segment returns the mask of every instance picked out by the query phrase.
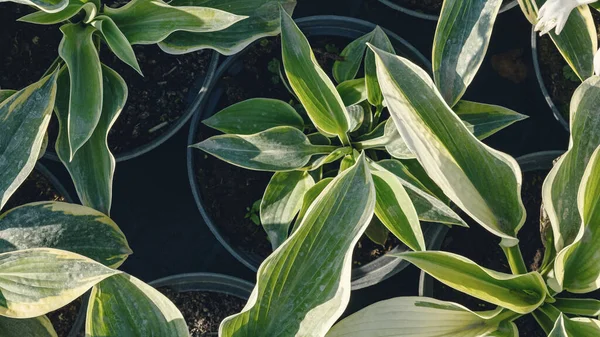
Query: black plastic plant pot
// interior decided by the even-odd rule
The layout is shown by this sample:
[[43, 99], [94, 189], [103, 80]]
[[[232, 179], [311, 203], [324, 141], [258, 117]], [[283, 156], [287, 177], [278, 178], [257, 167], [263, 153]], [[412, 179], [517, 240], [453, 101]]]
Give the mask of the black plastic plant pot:
[[535, 73], [541, 91], [556, 120], [564, 127], [567, 132], [570, 132], [569, 122], [565, 118], [562, 114], [559, 109], [554, 102], [543, 79], [542, 72], [540, 67], [540, 63], [538, 47], [539, 36], [533, 28], [532, 30], [531, 37], [532, 55]]
[[188, 292], [212, 292], [234, 296], [247, 301], [255, 285], [247, 281], [226, 275], [210, 273], [187, 273], [185, 274], [180, 274], [163, 278], [148, 283], [155, 288], [167, 287], [179, 293]]
[[[408, 15], [418, 18], [432, 21], [436, 21], [439, 19], [439, 15], [429, 14], [413, 9], [407, 8], [397, 3], [393, 0], [377, 0], [381, 3], [389, 7], [390, 8]], [[502, 5], [499, 13], [503, 13], [513, 8], [518, 6], [517, 0], [515, 0], [508, 3]]]
[[[522, 156], [516, 159], [523, 173], [541, 170], [550, 170], [553, 165], [553, 161], [565, 153], [562, 151], [543, 151]], [[435, 280], [425, 272], [421, 271], [419, 283], [419, 296], [431, 297], [436, 298], [434, 287]], [[443, 231], [436, 237], [436, 241], [431, 243], [431, 250], [439, 250], [441, 247], [446, 235], [448, 232], [448, 228], [446, 227], [441, 229]]]
[[[133, 149], [120, 153], [114, 154], [116, 162], [121, 162], [136, 158], [153, 150], [168, 140], [180, 130], [203, 105], [209, 86], [215, 75], [219, 63], [220, 55], [216, 52], [211, 52], [212, 55], [205, 75], [198, 78], [192, 86], [186, 98], [187, 106], [182, 116], [169, 126], [167, 130], [162, 134], [148, 143]], [[44, 158], [59, 162], [59, 158], [53, 148], [48, 148]]]
[[[251, 253], [234, 244], [225, 234], [219, 225], [219, 219], [214, 218], [209, 212], [209, 208], [200, 191], [200, 183], [196, 176], [197, 168], [203, 166], [205, 154], [198, 149], [188, 148], [187, 161], [189, 179], [197, 206], [206, 224], [224, 247], [237, 259], [247, 267], [256, 272], [264, 257], [255, 253]], [[375, 28], [374, 24], [364, 21], [346, 17], [332, 16], [314, 16], [300, 19], [296, 21], [300, 28], [308, 38], [313, 37], [325, 36], [340, 37], [352, 40], [370, 32]], [[240, 72], [243, 67], [242, 62], [243, 53], [227, 59], [220, 67], [211, 88], [207, 104], [193, 119], [188, 139], [188, 144], [194, 144], [197, 140], [197, 134], [202, 120], [206, 119], [216, 113], [217, 105], [224, 94], [222, 79], [225, 76], [233, 77]], [[373, 285], [386, 279], [406, 268], [408, 264], [400, 259], [383, 256], [352, 270], [352, 289], [359, 289]], [[431, 69], [430, 62], [411, 45], [392, 32], [386, 31], [396, 49], [397, 53], [412, 60], [427, 70]], [[438, 225], [427, 225], [425, 229], [426, 242], [432, 241], [438, 234]], [[391, 252], [399, 252], [405, 249], [398, 246]]]

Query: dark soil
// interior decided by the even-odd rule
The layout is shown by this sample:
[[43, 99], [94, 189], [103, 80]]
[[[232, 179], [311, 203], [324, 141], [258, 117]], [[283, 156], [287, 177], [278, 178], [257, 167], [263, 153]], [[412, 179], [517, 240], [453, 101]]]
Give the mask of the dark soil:
[[[451, 230], [442, 245], [442, 250], [452, 252], [467, 257], [481, 266], [500, 272], [510, 273], [510, 268], [503, 252], [499, 245], [499, 240], [472, 220], [469, 220], [467, 216], [463, 216], [471, 228], [462, 228], [456, 227]], [[534, 171], [524, 173], [522, 193], [523, 200], [527, 213], [527, 220], [518, 235], [522, 253], [529, 270], [537, 270], [543, 257], [544, 248], [540, 236], [540, 226], [541, 188], [548, 171]], [[472, 310], [493, 310], [495, 306], [464, 294], [435, 281], [433, 292], [435, 298], [462, 304]], [[541, 337], [546, 336], [537, 325], [533, 317], [529, 315], [517, 321], [521, 336]]]
[[241, 311], [247, 301], [234, 296], [212, 292], [184, 292], [180, 293], [168, 288], [159, 288], [158, 290], [171, 300], [181, 312], [188, 326], [191, 337], [202, 337], [217, 336], [218, 331], [221, 321], [227, 317], [237, 313]]
[[[394, 0], [392, 1], [403, 7], [416, 11], [434, 15], [439, 15], [441, 11], [443, 3], [443, 0]], [[504, 0], [503, 4], [509, 3], [511, 0]]]
[[[574, 92], [581, 83], [580, 80], [564, 59], [548, 35], [544, 35], [538, 39], [537, 45], [540, 70], [546, 88], [550, 97], [557, 108], [566, 121], [569, 122], [569, 110], [570, 102]], [[600, 15], [596, 10], [591, 10], [592, 14], [598, 30], [600, 31]]]
[[51, 183], [50, 180], [36, 170], [34, 170], [18, 189], [15, 192], [8, 201], [3, 209], [5, 210], [9, 210], [15, 207], [34, 202], [47, 201], [65, 201], [65, 199]]
[[[201, 195], [208, 213], [233, 247], [249, 253], [258, 263], [272, 252], [268, 238], [262, 227], [245, 217], [254, 202], [261, 199], [272, 173], [247, 170], [231, 165], [205, 153], [196, 153], [196, 176], [199, 183]], [[274, 59], [280, 60], [281, 47], [279, 38], [267, 38], [252, 45], [242, 57], [243, 61], [239, 66], [239, 73], [233, 71], [224, 75], [216, 90], [222, 90], [223, 95], [217, 104], [216, 111], [250, 98], [261, 97], [280, 99], [295, 104], [292, 96], [285, 88], [275, 71]], [[331, 70], [334, 62], [339, 58], [338, 54], [350, 41], [345, 39], [317, 37], [310, 39], [316, 58], [326, 72]], [[387, 253], [399, 244], [399, 240], [391, 235], [384, 247], [375, 244], [366, 237], [361, 238], [354, 252], [354, 266], [360, 266], [372, 261]], [[196, 137], [197, 142], [220, 133], [201, 124]]]
[[[54, 327], [57, 333], [58, 337], [67, 337], [71, 331], [79, 313], [83, 301], [79, 298], [62, 308], [58, 310], [48, 313], [47, 315]], [[83, 337], [84, 333], [83, 325], [81, 330], [75, 336], [79, 337]]]
[[26, 23], [15, 21], [19, 18], [34, 11], [33, 9], [25, 5], [2, 2], [0, 6], [0, 51], [0, 85], [0, 89], [10, 89], [19, 90], [38, 81], [58, 56], [58, 48], [62, 35], [57, 25], [45, 26]]

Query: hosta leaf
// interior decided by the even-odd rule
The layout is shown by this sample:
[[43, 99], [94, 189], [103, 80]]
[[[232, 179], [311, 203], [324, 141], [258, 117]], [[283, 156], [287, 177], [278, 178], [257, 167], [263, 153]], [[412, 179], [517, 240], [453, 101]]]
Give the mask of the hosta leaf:
[[365, 111], [361, 105], [357, 104], [355, 105], [347, 106], [346, 109], [348, 117], [350, 122], [349, 126], [349, 130], [352, 132], [356, 131], [361, 127], [363, 122], [365, 119], [365, 114], [370, 112]]
[[278, 248], [288, 236], [289, 231], [289, 227], [302, 206], [303, 198], [307, 190], [311, 188], [315, 183], [313, 179], [307, 172], [301, 171], [293, 171], [289, 172], [276, 172], [271, 179], [264, 193], [260, 207], [260, 215], [261, 223], [267, 234], [271, 243], [273, 250]]
[[[334, 78], [338, 83], [342, 84], [343, 82], [354, 81], [357, 75], [364, 58], [368, 42], [370, 42], [373, 36], [374, 32], [370, 32], [349, 43], [340, 54], [342, 60], [338, 60], [334, 63], [332, 72]], [[356, 79], [364, 82], [364, 78], [362, 79]]]
[[16, 3], [25, 5], [32, 6], [41, 10], [48, 13], [56, 13], [66, 8], [69, 2], [68, 0], [0, 0], [0, 2], [10, 1]]
[[375, 213], [378, 219], [399, 239], [411, 249], [417, 251], [421, 251], [426, 249], [425, 242], [416, 211], [412, 203], [399, 178], [388, 171], [372, 171], [373, 179], [376, 190], [376, 202]]
[[344, 147], [342, 148], [338, 148], [334, 150], [330, 153], [326, 155], [313, 156], [305, 167], [301, 168], [303, 170], [312, 171], [322, 167], [323, 165], [327, 164], [332, 163], [342, 158], [346, 155], [352, 152], [352, 148], [348, 147]]
[[464, 293], [480, 299], [503, 307], [518, 313], [525, 314], [534, 310], [546, 300], [547, 290], [544, 281], [538, 272], [516, 275], [501, 273], [478, 266], [475, 262], [456, 254], [438, 251], [425, 251], [423, 252], [406, 252], [392, 255], [399, 257], [410, 262], [425, 272], [448, 286]]
[[333, 178], [324, 178], [313, 186], [304, 194], [302, 206], [296, 219], [292, 233], [296, 231], [302, 221], [308, 210], [311, 205], [323, 191], [333, 180]]
[[130, 275], [120, 274], [102, 281], [93, 288], [88, 306], [86, 322], [86, 336], [94, 337], [115, 336], [129, 336], [133, 337], [154, 336], [189, 337], [188, 329], [182, 315], [172, 302], [157, 290]]
[[33, 318], [61, 308], [82, 295], [94, 285], [106, 278], [120, 273], [88, 258], [71, 252], [46, 248], [37, 248], [10, 252], [0, 254], [0, 315], [15, 318]]
[[3, 214], [0, 218], [0, 253], [5, 253], [17, 250], [36, 248], [51, 248], [69, 251], [85, 256], [105, 265], [114, 268], [119, 267], [132, 252], [124, 235], [115, 223], [106, 215], [85, 206], [56, 202], [41, 202], [29, 204], [15, 208]]
[[401, 136], [396, 127], [394, 120], [388, 119], [385, 125], [384, 133], [388, 140], [385, 146], [386, 151], [394, 158], [403, 159], [410, 159], [415, 158], [415, 156]]
[[451, 106], [455, 105], [460, 99], [475, 76], [484, 59], [491, 37], [493, 27], [497, 15], [502, 4], [502, 0], [446, 0], [443, 5], [434, 38], [432, 60], [433, 72], [435, 83], [445, 101]]
[[600, 300], [595, 299], [583, 298], [556, 298], [556, 302], [552, 305], [563, 313], [584, 316], [598, 317], [600, 314]]
[[132, 46], [125, 36], [119, 29], [115, 23], [110, 17], [102, 15], [97, 17], [91, 24], [101, 33], [104, 39], [111, 50], [119, 59], [130, 66], [142, 76], [142, 73]]
[[419, 68], [408, 60], [374, 48], [377, 55], [377, 68], [379, 80], [391, 115], [403, 139], [432, 179], [450, 199], [486, 229], [503, 239], [503, 245], [510, 246], [517, 244], [516, 234], [525, 221], [525, 210], [520, 197], [521, 181], [522, 177], [518, 164], [512, 157], [488, 147], [471, 134], [466, 127], [446, 103], [425, 71]]
[[346, 81], [339, 84], [336, 88], [345, 106], [349, 106], [357, 104], [366, 100], [367, 98], [366, 84], [364, 78], [359, 78]]
[[17, 92], [16, 90], [2, 89], [4, 90], [0, 90], [0, 103], [1, 103], [7, 99], [15, 93]]
[[542, 190], [543, 203], [551, 223], [556, 251], [560, 252], [564, 247], [572, 243], [579, 232], [582, 222], [577, 203], [579, 188], [587, 164], [592, 154], [600, 144], [600, 115], [595, 112], [600, 110], [600, 77], [594, 76], [583, 83], [573, 94], [570, 111], [571, 115], [570, 125], [571, 131], [571, 139], [568, 150], [554, 166], [546, 178]]
[[103, 91], [103, 101], [102, 110], [99, 122], [89, 139], [69, 161], [69, 151], [67, 135], [67, 107], [63, 104], [68, 101], [69, 93], [62, 89], [69, 87], [69, 79], [63, 72], [59, 78], [59, 90], [57, 102], [55, 109], [59, 124], [59, 134], [56, 143], [56, 151], [59, 157], [69, 172], [75, 185], [79, 197], [83, 204], [96, 209], [106, 214], [110, 214], [112, 198], [112, 185], [116, 161], [108, 147], [107, 139], [109, 131], [119, 115], [126, 102], [127, 96], [127, 87], [120, 75], [103, 64], [102, 69]]
[[214, 129], [230, 134], [241, 134], [246, 135], [261, 132], [274, 127], [281, 126], [289, 126], [294, 127], [300, 130], [304, 130], [304, 123], [302, 117], [298, 114], [294, 108], [284, 101], [265, 98], [254, 98], [230, 106], [220, 111], [203, 121], [204, 124]]
[[115, 9], [106, 6], [104, 12], [106, 16], [110, 17], [131, 44], [154, 44], [163, 40], [172, 33], [178, 31], [184, 31], [200, 33], [205, 33], [223, 30], [247, 17], [233, 14], [226, 11], [214, 8], [194, 6], [175, 6], [159, 0], [133, 0], [122, 7]]
[[567, 317], [563, 314], [561, 314], [558, 320], [557, 320], [553, 329], [548, 336], [551, 337], [568, 337], [597, 336], [600, 332], [600, 321], [594, 319], [584, 318], [575, 318], [571, 319]]
[[[365, 78], [368, 97], [368, 101], [373, 105], [380, 108], [383, 106], [383, 97], [377, 76], [376, 63], [376, 58], [374, 52], [370, 49], [368, 49], [365, 58]], [[369, 42], [373, 46], [389, 53], [395, 54], [395, 50], [385, 32], [377, 25]]]
[[280, 22], [279, 9], [280, 5], [291, 15], [296, 5], [296, 0], [243, 0], [233, 1], [211, 0], [175, 0], [169, 3], [174, 6], [200, 6], [218, 9], [242, 16], [249, 17], [226, 29], [214, 32], [198, 33], [179, 31], [172, 34], [159, 44], [160, 48], [171, 54], [182, 54], [207, 48], [211, 48], [225, 55], [232, 55], [239, 52], [255, 41], [262, 37], [279, 35], [280, 31]]
[[281, 15], [282, 39], [282, 52], [284, 68], [292, 88], [306, 110], [310, 118], [318, 129], [330, 135], [337, 135], [343, 142], [348, 143], [346, 132], [350, 130], [350, 120], [343, 102], [334, 85], [319, 65], [306, 38], [288, 14], [282, 11]]
[[577, 293], [587, 293], [600, 288], [600, 267], [596, 258], [597, 253], [600, 242], [600, 146], [592, 154], [581, 180], [577, 197], [578, 209], [583, 221], [580, 226], [579, 232], [573, 244], [566, 247], [557, 254], [555, 261], [554, 275], [559, 285], [570, 292]]
[[384, 246], [389, 236], [390, 232], [387, 228], [377, 217], [373, 217], [365, 232], [365, 234], [370, 240], [379, 245]]
[[93, 42], [92, 35], [97, 30], [93, 27], [74, 24], [67, 24], [60, 27], [63, 34], [63, 38], [59, 46], [59, 55], [66, 63], [70, 80], [70, 92], [68, 106], [67, 128], [68, 132], [69, 154], [67, 160], [71, 161], [76, 153], [92, 135], [101, 117], [103, 93], [101, 64], [99, 59], [98, 52]]
[[51, 115], [55, 100], [57, 88], [56, 82], [57, 72], [54, 73], [27, 87], [16, 93], [9, 91], [4, 91], [4, 99], [0, 103], [0, 121], [2, 121], [2, 132], [0, 132], [0, 173], [0, 209], [4, 206], [9, 198], [33, 170], [42, 146], [43, 140]]
[[404, 336], [425, 337], [479, 337], [488, 336], [500, 329], [504, 328], [504, 322], [511, 314], [500, 309], [492, 311], [474, 312], [459, 304], [440, 301], [432, 298], [422, 297], [398, 297], [373, 304], [346, 318], [337, 324], [327, 333], [326, 337], [400, 337]]
[[[285, 337], [302, 336], [323, 336], [340, 316], [349, 302], [353, 247], [365, 230], [372, 216], [375, 202], [375, 193], [373, 183], [363, 154], [354, 166], [335, 178], [312, 204], [299, 227], [289, 239], [264, 261], [258, 271], [257, 284], [243, 312], [229, 317], [222, 322], [219, 333], [223, 337], [235, 336], [239, 337], [256, 335]], [[311, 282], [306, 282], [306, 275], [310, 275]]]
[[537, 4], [535, 0], [517, 0], [522, 11], [528, 21], [534, 26], [537, 22], [537, 14], [538, 8]]
[[293, 127], [283, 126], [269, 129], [253, 135], [221, 135], [212, 137], [192, 146], [202, 150], [232, 164], [249, 169], [263, 171], [288, 171], [298, 169], [306, 165], [309, 161], [312, 155], [329, 153], [337, 148], [333, 146], [320, 146], [311, 144], [306, 136], [299, 130]]
[[49, 319], [45, 316], [41, 316], [27, 319], [17, 319], [0, 316], [0, 336], [7, 337], [21, 337], [25, 336], [46, 337], [57, 337], [57, 334]]
[[499, 106], [460, 100], [453, 108], [453, 110], [468, 128], [478, 139], [482, 140], [511, 125], [516, 122], [526, 119], [528, 116], [523, 115], [509, 109]]
[[83, 6], [96, 6], [92, 3], [86, 3], [76, 0], [70, 0], [68, 4], [65, 8], [58, 12], [50, 13], [43, 11], [39, 11], [26, 15], [22, 17], [17, 20], [18, 21], [36, 24], [47, 25], [51, 25], [60, 23], [66, 21], [74, 16], [81, 11]]

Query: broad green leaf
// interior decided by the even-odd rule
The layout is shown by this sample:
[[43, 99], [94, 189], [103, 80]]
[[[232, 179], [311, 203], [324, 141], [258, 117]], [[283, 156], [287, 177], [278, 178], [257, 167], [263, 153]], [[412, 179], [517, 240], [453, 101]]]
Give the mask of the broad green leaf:
[[377, 70], [380, 84], [391, 115], [403, 139], [432, 179], [450, 199], [486, 229], [503, 239], [502, 244], [507, 247], [518, 244], [517, 233], [524, 223], [526, 215], [520, 195], [522, 177], [519, 166], [513, 158], [484, 144], [473, 135], [445, 102], [426, 72], [406, 59], [373, 48], [377, 55]]
[[455, 225], [468, 227], [466, 223], [447, 205], [443, 202], [435, 197], [420, 181], [416, 179], [402, 163], [396, 160], [384, 160], [377, 163], [379, 170], [383, 169], [395, 175], [400, 181], [413, 204], [418, 215], [419, 220], [426, 222], [440, 223], [450, 225]]
[[554, 166], [546, 178], [542, 190], [543, 204], [551, 222], [556, 251], [559, 252], [574, 241], [580, 229], [582, 221], [577, 205], [579, 185], [582, 180], [586, 166], [592, 154], [600, 144], [600, 115], [594, 111], [600, 111], [600, 77], [594, 76], [583, 83], [574, 93], [571, 101], [570, 114], [571, 139], [568, 150]]
[[500, 309], [490, 311], [474, 312], [459, 304], [441, 301], [432, 298], [422, 297], [398, 297], [373, 304], [346, 318], [337, 324], [327, 333], [326, 337], [400, 337], [404, 336], [425, 337], [468, 337], [501, 336], [493, 333], [504, 328], [503, 323], [514, 314]]
[[378, 219], [399, 239], [406, 245], [413, 250], [418, 251], [426, 250], [425, 242], [416, 210], [412, 203], [399, 178], [393, 174], [387, 171], [377, 171], [371, 170], [376, 191], [376, 202], [375, 213]]
[[[367, 46], [367, 43], [371, 41], [373, 36], [374, 32], [370, 32], [349, 43], [340, 54], [341, 60], [335, 61], [332, 72], [335, 80], [341, 84], [345, 82], [354, 81], [362, 64]], [[360, 80], [364, 82], [364, 78]]]
[[386, 137], [388, 141], [385, 146], [386, 151], [393, 157], [399, 159], [410, 159], [415, 158], [415, 155], [410, 149], [398, 131], [394, 121], [391, 118], [386, 121], [384, 132]]
[[537, 0], [517, 0], [520, 7], [527, 20], [534, 26], [537, 22], [537, 17], [538, 7], [536, 1]]
[[4, 89], [5, 90], [0, 90], [0, 103], [1, 103], [10, 97], [15, 93], [18, 91], [14, 90]]
[[469, 295], [500, 306], [521, 314], [526, 314], [534, 310], [546, 300], [547, 290], [543, 279], [538, 272], [516, 275], [501, 273], [478, 266], [475, 262], [456, 254], [438, 251], [425, 251], [423, 252], [410, 252], [391, 254], [410, 262], [428, 274], [450, 287]]
[[288, 14], [282, 11], [281, 15], [282, 39], [282, 54], [285, 71], [291, 86], [298, 97], [315, 126], [321, 131], [329, 135], [337, 135], [346, 145], [349, 141], [346, 132], [350, 130], [350, 120], [343, 102], [334, 85], [319, 65], [306, 38]]
[[86, 257], [71, 252], [46, 248], [35, 248], [4, 253], [0, 254], [0, 315], [15, 318], [33, 318], [61, 308], [82, 295], [97, 283], [120, 272], [111, 269]]
[[324, 178], [313, 186], [304, 194], [302, 206], [295, 221], [294, 227], [291, 233], [294, 233], [297, 229], [304, 218], [310, 206], [325, 189], [333, 180], [333, 178]]
[[130, 66], [141, 75], [143, 75], [132, 47], [130, 43], [111, 18], [107, 16], [102, 15], [97, 17], [91, 24], [101, 33], [104, 39], [111, 50], [119, 59]]
[[453, 106], [458, 102], [475, 76], [484, 59], [491, 37], [493, 27], [498, 13], [502, 4], [502, 0], [445, 0], [443, 5], [434, 38], [432, 60], [433, 74], [436, 85], [448, 105]]
[[556, 322], [554, 328], [548, 336], [549, 337], [573, 337], [596, 336], [600, 334], [600, 321], [598, 320], [586, 318], [574, 318], [572, 319], [567, 317], [562, 313], [559, 318]]
[[312, 177], [306, 171], [293, 171], [289, 172], [276, 172], [272, 177], [264, 193], [260, 207], [260, 215], [261, 223], [267, 234], [271, 243], [273, 250], [277, 249], [288, 237], [289, 227], [302, 206], [303, 198], [307, 190], [311, 188], [315, 183]]
[[[312, 204], [297, 230], [273, 253], [260, 266], [257, 276], [257, 284], [244, 310], [240, 313], [229, 317], [222, 322], [219, 331], [220, 337], [267, 336], [289, 337], [298, 336], [323, 336], [341, 315], [349, 301], [351, 282], [352, 256], [353, 247], [364, 232], [372, 217], [375, 203], [375, 191], [365, 158], [363, 153], [354, 166], [335, 178]], [[306, 283], [307, 275], [312, 280]]]
[[214, 8], [194, 6], [175, 6], [159, 0], [133, 0], [122, 7], [115, 9], [106, 6], [103, 13], [111, 18], [130, 44], [154, 44], [162, 41], [173, 32], [182, 31], [201, 33], [220, 31], [229, 27], [247, 17], [233, 14], [226, 11]]
[[453, 110], [468, 128], [478, 139], [482, 140], [513, 124], [514, 123], [525, 119], [529, 117], [509, 109], [499, 106], [460, 100], [453, 108]]
[[600, 314], [600, 300], [588, 298], [556, 298], [556, 302], [552, 305], [562, 312], [566, 314], [576, 315], [583, 316], [598, 317]]
[[298, 169], [306, 165], [314, 154], [327, 154], [337, 149], [337, 146], [320, 146], [311, 144], [306, 136], [298, 129], [287, 126], [276, 127], [253, 135], [221, 135], [213, 137], [191, 146], [202, 150], [234, 165], [253, 170], [266, 171], [288, 171]]
[[300, 130], [304, 130], [304, 123], [302, 117], [298, 114], [294, 108], [284, 101], [265, 98], [254, 98], [230, 106], [220, 111], [203, 121], [205, 125], [228, 134], [241, 134], [246, 135], [261, 132], [274, 127], [281, 126], [289, 126], [294, 127]]
[[32, 6], [41, 10], [48, 13], [56, 13], [62, 10], [68, 6], [69, 0], [0, 0], [0, 2], [4, 2], [8, 1], [23, 5]]
[[2, 124], [2, 132], [0, 132], [0, 173], [0, 209], [5, 205], [7, 201], [19, 186], [23, 183], [34, 167], [39, 155], [55, 101], [57, 89], [56, 81], [57, 71], [16, 93], [9, 91], [3, 91], [5, 99], [0, 102], [0, 120]]
[[87, 7], [92, 6], [96, 6], [92, 3], [85, 3], [81, 1], [75, 0], [70, 0], [67, 6], [63, 10], [54, 13], [50, 13], [42, 11], [38, 11], [24, 16], [18, 19], [17, 21], [43, 25], [52, 25], [60, 23], [68, 20], [80, 12], [85, 5]]
[[0, 253], [5, 253], [17, 250], [36, 248], [50, 248], [70, 251], [87, 257], [112, 268], [118, 268], [132, 252], [124, 235], [115, 223], [107, 216], [90, 208], [83, 206], [58, 202], [40, 202], [29, 204], [12, 209], [0, 216]]
[[93, 287], [88, 305], [85, 330], [88, 337], [121, 336], [141, 337], [152, 336], [189, 337], [188, 329], [181, 313], [169, 299], [155, 289], [132, 276], [125, 274], [119, 274], [101, 282]]
[[118, 117], [126, 102], [128, 93], [126, 84], [119, 74], [103, 64], [102, 69], [103, 91], [103, 99], [102, 110], [99, 122], [89, 139], [69, 161], [69, 151], [67, 135], [67, 106], [63, 103], [68, 102], [69, 93], [63, 89], [69, 87], [69, 78], [62, 72], [59, 78], [59, 93], [55, 110], [59, 123], [59, 133], [55, 148], [60, 159], [69, 172], [74, 183], [79, 197], [83, 204], [106, 214], [110, 214], [112, 199], [112, 185], [116, 162], [108, 147], [107, 138], [110, 129]]
[[27, 319], [17, 319], [0, 316], [0, 336], [7, 337], [22, 337], [26, 336], [39, 337], [57, 337], [57, 334], [49, 319], [45, 316], [41, 316]]
[[[365, 79], [368, 96], [368, 100], [372, 105], [381, 109], [383, 105], [383, 97], [377, 76], [376, 63], [376, 57], [373, 51], [368, 49], [365, 58]], [[378, 26], [377, 26], [373, 32], [372, 38], [369, 42], [371, 45], [384, 51], [390, 53], [395, 54], [395, 50], [385, 32]]]
[[346, 155], [352, 152], [352, 147], [341, 147], [343, 148], [338, 148], [334, 150], [330, 153], [326, 155], [321, 155], [313, 156], [309, 161], [306, 166], [305, 166], [300, 170], [313, 171], [322, 167], [323, 165], [331, 163], [343, 158]]
[[364, 117], [366, 113], [372, 113], [364, 110], [362, 106], [358, 104], [355, 105], [347, 106], [346, 109], [348, 117], [350, 122], [349, 127], [350, 132], [357, 131], [361, 127], [365, 117]]
[[387, 228], [377, 217], [373, 217], [364, 234], [373, 242], [384, 247], [386, 242], [389, 237], [390, 232]]
[[314, 132], [316, 133], [308, 134], [307, 137], [311, 143], [311, 144], [316, 145], [331, 145], [331, 140], [327, 137], [318, 132]]
[[573, 243], [562, 250], [556, 256], [554, 268], [554, 276], [561, 287], [573, 293], [587, 293], [600, 288], [600, 267], [596, 258], [600, 241], [600, 146], [592, 154], [581, 180], [577, 197], [577, 206], [583, 221], [580, 226], [579, 232]]
[[280, 31], [280, 20], [279, 9], [280, 5], [291, 15], [296, 5], [296, 0], [241, 0], [233, 1], [211, 0], [174, 0], [169, 3], [174, 6], [200, 6], [218, 9], [242, 16], [248, 17], [226, 29], [214, 32], [198, 33], [179, 31], [175, 32], [159, 43], [160, 48], [169, 54], [183, 54], [203, 49], [210, 48], [224, 55], [233, 55], [241, 51], [253, 42], [263, 37], [279, 35]]
[[98, 52], [94, 44], [92, 36], [96, 30], [94, 27], [75, 24], [67, 24], [60, 27], [63, 34], [63, 38], [59, 46], [59, 55], [66, 63], [70, 81], [70, 92], [68, 106], [67, 128], [68, 132], [69, 154], [67, 160], [71, 161], [76, 153], [87, 141], [92, 135], [101, 117], [103, 96], [102, 73]]
[[354, 79], [342, 82], [336, 88], [345, 106], [349, 106], [354, 105], [367, 100], [367, 95], [365, 79], [363, 77], [358, 79]]
[[[354, 153], [346, 155], [345, 155], [343, 159], [340, 162], [340, 166], [338, 172], [338, 174], [340, 174], [351, 167], [356, 163], [356, 159], [359, 155], [354, 155]], [[357, 150], [352, 150], [355, 151]]]

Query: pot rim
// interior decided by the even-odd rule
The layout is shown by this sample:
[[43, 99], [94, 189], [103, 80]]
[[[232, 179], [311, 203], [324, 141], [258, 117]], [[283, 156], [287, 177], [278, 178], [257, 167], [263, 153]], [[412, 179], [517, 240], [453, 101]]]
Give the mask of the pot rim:
[[[407, 8], [397, 4], [389, 0], [377, 0], [381, 3], [391, 8], [408, 15], [418, 18], [432, 21], [436, 21], [439, 19], [439, 15], [428, 14]], [[506, 4], [503, 4], [500, 9], [499, 14], [501, 14], [513, 8], [518, 6], [518, 0], [514, 0]]]

